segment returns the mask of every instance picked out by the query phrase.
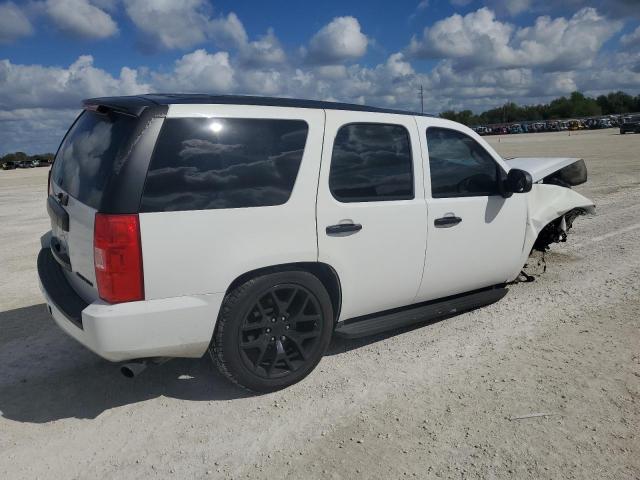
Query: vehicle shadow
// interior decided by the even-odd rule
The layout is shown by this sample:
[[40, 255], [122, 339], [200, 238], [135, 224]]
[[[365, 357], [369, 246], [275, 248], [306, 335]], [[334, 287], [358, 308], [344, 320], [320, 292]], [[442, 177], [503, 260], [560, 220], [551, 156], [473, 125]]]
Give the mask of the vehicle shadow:
[[[44, 423], [66, 418], [92, 419], [113, 408], [140, 402], [161, 396], [192, 401], [216, 401], [248, 397], [254, 395], [231, 384], [219, 374], [206, 356], [200, 359], [175, 359], [160, 365], [152, 365], [136, 378], [128, 379], [120, 374], [118, 365], [104, 360], [86, 349], [62, 332], [48, 315], [44, 303], [0, 313], [0, 416], [14, 421], [32, 423]], [[360, 339], [334, 338], [326, 355], [339, 355], [406, 332], [433, 324], [446, 319], [440, 318]]]
[[95, 418], [103, 412], [112, 408], [139, 402], [160, 396], [195, 401], [214, 401], [245, 397], [252, 395], [228, 382], [215, 369], [208, 358], [194, 359], [175, 359], [164, 364], [151, 366], [139, 376], [132, 379], [126, 378], [120, 374], [118, 365], [104, 360], [86, 349], [62, 332], [48, 315], [44, 304], [0, 312], [0, 416], [15, 421], [35, 423], [43, 423], [65, 418]]

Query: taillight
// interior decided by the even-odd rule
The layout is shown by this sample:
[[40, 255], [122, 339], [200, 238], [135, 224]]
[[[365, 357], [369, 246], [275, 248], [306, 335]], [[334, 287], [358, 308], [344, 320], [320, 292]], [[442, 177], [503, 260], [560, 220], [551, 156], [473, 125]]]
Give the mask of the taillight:
[[96, 279], [99, 295], [102, 299], [110, 303], [116, 303], [144, 300], [144, 284], [139, 222], [139, 218], [137, 214], [113, 215], [97, 213], [95, 217], [94, 232], [94, 262]]

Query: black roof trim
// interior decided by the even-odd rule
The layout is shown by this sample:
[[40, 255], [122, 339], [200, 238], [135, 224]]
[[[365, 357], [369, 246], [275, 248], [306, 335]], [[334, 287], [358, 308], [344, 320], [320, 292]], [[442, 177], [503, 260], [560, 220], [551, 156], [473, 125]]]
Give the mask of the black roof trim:
[[180, 94], [162, 94], [158, 93], [135, 96], [105, 97], [88, 99], [83, 101], [85, 107], [103, 106], [114, 110], [139, 116], [146, 108], [160, 105], [183, 104], [223, 104], [269, 106], [300, 108], [355, 111], [385, 113], [418, 116], [432, 116], [432, 115], [400, 110], [381, 108], [355, 104], [302, 99], [270, 97], [235, 95]]

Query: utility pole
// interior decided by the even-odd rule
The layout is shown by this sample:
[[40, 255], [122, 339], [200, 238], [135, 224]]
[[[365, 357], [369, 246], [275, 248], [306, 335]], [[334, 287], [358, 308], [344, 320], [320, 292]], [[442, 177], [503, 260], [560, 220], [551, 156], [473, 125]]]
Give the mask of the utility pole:
[[421, 105], [421, 113], [424, 113], [424, 96], [423, 87], [421, 83], [420, 88], [418, 94], [420, 99]]

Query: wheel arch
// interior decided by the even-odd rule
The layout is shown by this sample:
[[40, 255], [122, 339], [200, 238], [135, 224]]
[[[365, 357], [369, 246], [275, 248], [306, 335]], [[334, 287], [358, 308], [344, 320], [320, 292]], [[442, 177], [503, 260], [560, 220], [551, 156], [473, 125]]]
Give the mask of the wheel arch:
[[317, 277], [321, 282], [327, 291], [330, 297], [334, 314], [334, 324], [339, 317], [342, 301], [342, 291], [340, 279], [335, 269], [328, 264], [320, 262], [297, 262], [267, 266], [252, 270], [244, 273], [235, 278], [228, 287], [225, 293], [225, 297], [236, 288], [246, 282], [254, 278], [271, 273], [293, 271], [303, 271], [311, 274]]

